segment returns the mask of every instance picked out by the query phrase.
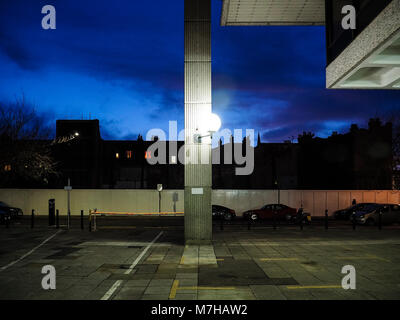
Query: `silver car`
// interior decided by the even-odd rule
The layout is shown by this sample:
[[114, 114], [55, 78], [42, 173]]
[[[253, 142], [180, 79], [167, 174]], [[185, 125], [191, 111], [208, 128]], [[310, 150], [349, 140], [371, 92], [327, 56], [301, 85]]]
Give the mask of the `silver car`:
[[387, 224], [400, 223], [400, 205], [396, 204], [377, 204], [366, 207], [363, 211], [356, 212], [356, 219], [357, 223], [365, 225], [376, 225], [379, 220], [379, 213], [382, 212], [382, 224]]

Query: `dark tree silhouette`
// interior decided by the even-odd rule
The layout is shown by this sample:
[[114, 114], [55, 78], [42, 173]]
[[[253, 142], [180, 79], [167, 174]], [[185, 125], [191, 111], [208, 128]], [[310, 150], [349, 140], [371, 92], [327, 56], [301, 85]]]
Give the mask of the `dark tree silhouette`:
[[53, 175], [57, 175], [56, 163], [51, 155], [50, 142], [50, 130], [45, 124], [44, 118], [38, 115], [32, 105], [28, 104], [23, 97], [12, 103], [0, 103], [0, 182], [1, 186], [14, 187], [16, 186], [44, 185], [48, 183], [48, 179]]
[[389, 119], [389, 120], [392, 124], [393, 131], [392, 142], [393, 164], [394, 175], [393, 184], [394, 189], [400, 189], [400, 114], [396, 113], [397, 114], [392, 114]]

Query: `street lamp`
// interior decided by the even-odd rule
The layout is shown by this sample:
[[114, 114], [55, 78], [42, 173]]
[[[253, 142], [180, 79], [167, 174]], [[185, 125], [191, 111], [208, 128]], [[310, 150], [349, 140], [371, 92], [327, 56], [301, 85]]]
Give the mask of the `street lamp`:
[[[211, 137], [212, 139], [212, 135], [220, 129], [221, 125], [221, 121], [218, 115], [217, 115], [213, 113], [210, 113], [205, 116], [202, 117], [199, 124], [200, 130], [197, 127], [196, 131], [200, 131], [200, 133], [198, 133], [194, 134], [194, 142], [197, 143], [201, 143], [201, 138], [207, 137]], [[202, 134], [206, 132], [209, 134], [202, 135]]]
[[51, 143], [51, 145], [60, 144], [68, 142], [77, 138], [81, 135], [80, 134], [78, 131], [75, 131], [75, 132], [71, 134], [68, 136], [63, 136], [55, 138]]

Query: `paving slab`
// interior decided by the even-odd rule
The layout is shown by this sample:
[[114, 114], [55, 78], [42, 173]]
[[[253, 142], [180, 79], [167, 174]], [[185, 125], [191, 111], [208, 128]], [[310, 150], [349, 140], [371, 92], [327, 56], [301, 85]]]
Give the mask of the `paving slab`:
[[[248, 232], [247, 225], [240, 226], [228, 225], [222, 231], [214, 227], [212, 245], [184, 245], [183, 240], [183, 228], [172, 230], [164, 221], [157, 226], [158, 220], [152, 220], [155, 225], [140, 225], [140, 219], [135, 221], [136, 229], [104, 230], [90, 233], [79, 230], [63, 230], [37, 250], [30, 251], [50, 236], [54, 235], [55, 231], [44, 226], [34, 230], [21, 226], [1, 231], [0, 268], [7, 268], [0, 272], [0, 299], [100, 299], [115, 285], [116, 289], [109, 299], [136, 300], [144, 299], [161, 300], [192, 300], [199, 299], [222, 300], [273, 300], [277, 299], [316, 300], [400, 299], [400, 227], [379, 231], [372, 228], [358, 228], [355, 233], [349, 227], [327, 231], [319, 227], [305, 228], [302, 232], [296, 228], [287, 228], [282, 225], [276, 231], [269, 227], [256, 227]], [[41, 268], [48, 263], [56, 268], [57, 290], [43, 290], [41, 286]], [[345, 290], [339, 287], [343, 276], [340, 269], [348, 263], [356, 268], [356, 290]], [[146, 246], [163, 230], [162, 236], [145, 251]]]

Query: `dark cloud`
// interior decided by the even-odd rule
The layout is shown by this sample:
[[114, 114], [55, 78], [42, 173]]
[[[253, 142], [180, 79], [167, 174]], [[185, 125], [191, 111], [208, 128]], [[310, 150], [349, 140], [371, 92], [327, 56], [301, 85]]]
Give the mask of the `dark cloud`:
[[[1, 84], [10, 96], [28, 88], [20, 87], [28, 79], [37, 79], [50, 70], [60, 77], [50, 79], [51, 83], [62, 80], [66, 72], [74, 75], [71, 79], [82, 79], [81, 90], [74, 99], [82, 104], [82, 113], [101, 114], [102, 137], [113, 139], [136, 136], [138, 131], [145, 127], [149, 129], [167, 124], [169, 120], [177, 120], [183, 123], [183, 79], [184, 75], [183, 52], [183, 1], [138, 1], [124, 0], [116, 1], [100, 0], [92, 2], [52, 0], [57, 12], [57, 30], [45, 31], [41, 29], [41, 7], [49, 2], [44, 0], [0, 0], [0, 51], [7, 59], [0, 57], [0, 70], [5, 70], [2, 76], [13, 81], [3, 80]], [[214, 110], [221, 115], [223, 126], [230, 128], [252, 128], [262, 133], [266, 141], [281, 141], [304, 131], [312, 131], [322, 135], [334, 130], [344, 130], [349, 123], [365, 123], [369, 118], [381, 113], [400, 112], [399, 91], [349, 91], [325, 89], [325, 29], [321, 27], [219, 27], [221, 1], [213, 1], [212, 51], [213, 55], [213, 96]], [[53, 110], [58, 110], [71, 95], [69, 88], [75, 85], [66, 79], [51, 94], [58, 96]], [[36, 89], [32, 89], [30, 96], [40, 106], [43, 102]], [[116, 90], [103, 92], [103, 83], [111, 84]], [[127, 114], [141, 124], [126, 124]], [[97, 96], [84, 94], [90, 89], [97, 92]], [[18, 72], [8, 67], [12, 64], [19, 66]], [[88, 77], [96, 79], [96, 83], [87, 84]], [[131, 104], [137, 108], [137, 115], [133, 110], [128, 111]], [[111, 104], [113, 113], [105, 113]], [[138, 109], [142, 105], [149, 106], [146, 110]], [[128, 99], [136, 99], [134, 104]]]
[[35, 62], [35, 58], [31, 55], [26, 47], [19, 43], [19, 41], [10, 36], [6, 34], [0, 30], [0, 51], [13, 62], [17, 64], [21, 69], [28, 70], [33, 70], [38, 68]]

